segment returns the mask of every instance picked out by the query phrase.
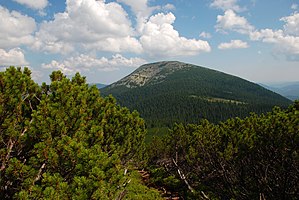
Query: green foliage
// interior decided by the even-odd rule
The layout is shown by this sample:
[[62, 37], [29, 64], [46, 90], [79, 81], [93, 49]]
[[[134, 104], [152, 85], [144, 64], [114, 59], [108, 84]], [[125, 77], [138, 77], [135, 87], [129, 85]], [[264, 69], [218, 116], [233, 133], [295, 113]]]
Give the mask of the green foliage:
[[86, 83], [85, 78], [77, 74], [70, 80], [60, 72], [53, 72], [51, 76], [51, 84], [39, 86], [30, 79], [30, 70], [11, 67], [4, 72], [0, 72], [0, 159], [1, 167], [0, 196], [4, 199], [115, 199], [125, 190], [124, 198], [137, 199], [139, 194], [146, 199], [157, 199], [159, 195], [155, 190], [151, 190], [142, 184], [139, 176], [133, 175], [134, 171], [124, 174], [124, 170], [137, 166], [141, 163], [144, 150], [145, 127], [144, 122], [136, 112], [131, 113], [128, 109], [118, 106], [112, 97], [101, 98], [98, 90], [95, 86], [89, 87]]
[[130, 173], [130, 180], [131, 180], [126, 189], [127, 193], [127, 194], [124, 199], [133, 200], [148, 200], [153, 199], [151, 200], [161, 199], [161, 195], [154, 189], [151, 189], [143, 185], [140, 179], [140, 175], [138, 172], [134, 171]]
[[[155, 151], [151, 151], [152, 155], [150, 159], [151, 165], [157, 168], [165, 166], [166, 170], [159, 176], [168, 177], [171, 173], [181, 180], [181, 186], [190, 192], [183, 194], [185, 198], [194, 199], [194, 198], [203, 199], [207, 196], [210, 198], [225, 199], [298, 199], [299, 191], [299, 106], [299, 102], [296, 102], [285, 111], [275, 107], [272, 112], [259, 116], [254, 114], [244, 119], [237, 118], [228, 120], [218, 125], [214, 125], [206, 120], [202, 121], [198, 125], [192, 124], [187, 125], [177, 124], [163, 140], [157, 141], [153, 141], [155, 146]], [[186, 181], [178, 174], [178, 170], [185, 175]], [[187, 188], [187, 182], [193, 190]], [[160, 185], [167, 184], [155, 181]]]

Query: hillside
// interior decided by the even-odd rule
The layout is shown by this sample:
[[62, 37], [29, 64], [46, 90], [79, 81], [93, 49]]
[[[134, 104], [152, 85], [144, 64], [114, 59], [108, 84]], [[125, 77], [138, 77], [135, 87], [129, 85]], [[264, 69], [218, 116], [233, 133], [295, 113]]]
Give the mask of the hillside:
[[225, 120], [231, 117], [241, 117], [248, 116], [250, 112], [260, 113], [270, 111], [272, 107], [277, 105], [283, 107], [287, 106], [292, 102], [287, 99], [258, 85], [240, 78], [217, 71], [195, 65], [174, 61], [164, 61], [141, 66], [132, 73], [124, 78], [100, 90], [103, 96], [112, 94], [122, 106], [126, 106], [133, 110], [136, 109], [146, 121], [149, 127], [164, 126], [170, 126], [175, 122], [197, 123], [200, 119], [205, 118], [213, 122], [217, 122]]

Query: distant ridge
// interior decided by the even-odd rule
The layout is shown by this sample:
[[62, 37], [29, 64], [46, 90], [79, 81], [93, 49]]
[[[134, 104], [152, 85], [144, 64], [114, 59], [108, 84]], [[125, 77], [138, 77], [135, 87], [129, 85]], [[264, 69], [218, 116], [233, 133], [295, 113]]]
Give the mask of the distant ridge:
[[99, 83], [95, 84], [94, 85], [99, 89], [106, 87], [107, 85]]
[[112, 94], [122, 106], [126, 106], [133, 110], [137, 110], [146, 121], [149, 127], [164, 126], [172, 125], [174, 122], [195, 123], [201, 119], [206, 118], [213, 122], [219, 122], [231, 117], [243, 117], [248, 116], [250, 112], [260, 113], [269, 111], [275, 106], [287, 107], [291, 101], [277, 94], [258, 85], [235, 76], [230, 75], [214, 70], [194, 65], [176, 61], [162, 61], [143, 65], [129, 75], [118, 81], [100, 90], [103, 95]]
[[259, 84], [262, 86], [283, 96], [289, 99], [294, 100], [299, 100], [299, 82], [288, 82], [290, 83], [272, 84]]

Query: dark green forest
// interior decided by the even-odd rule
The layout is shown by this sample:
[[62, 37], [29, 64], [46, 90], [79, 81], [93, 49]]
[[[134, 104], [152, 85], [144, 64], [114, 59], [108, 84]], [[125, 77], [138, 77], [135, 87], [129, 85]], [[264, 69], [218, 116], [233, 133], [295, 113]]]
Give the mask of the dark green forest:
[[254, 114], [244, 119], [237, 118], [231, 119], [217, 125], [204, 120], [197, 124], [176, 124], [170, 132], [163, 139], [155, 138], [152, 142], [149, 152], [150, 157], [149, 162], [152, 172], [152, 183], [157, 187], [165, 187], [174, 193], [179, 191], [180, 195], [185, 199], [275, 199], [280, 200], [285, 199], [299, 199], [299, 175], [298, 171], [299, 167], [299, 101], [284, 111], [277, 107], [267, 114], [258, 115]]
[[[219, 101], [229, 109], [234, 110], [234, 105], [239, 106], [243, 109], [234, 111], [239, 117], [231, 118], [226, 114], [227, 110], [220, 106], [216, 115], [224, 116], [222, 122], [214, 123], [214, 119], [195, 119], [193, 123], [182, 123], [174, 124], [164, 137], [156, 137], [149, 143], [145, 142], [147, 124], [136, 111], [131, 112], [128, 108], [120, 106], [112, 96], [102, 97], [96, 86], [88, 86], [86, 79], [79, 74], [70, 79], [57, 70], [50, 75], [51, 83], [39, 85], [32, 80], [30, 70], [11, 67], [0, 73], [0, 162], [1, 168], [0, 193], [1, 199], [160, 199], [173, 197], [184, 199], [299, 199], [299, 101], [295, 102], [287, 108], [287, 104], [280, 98], [270, 103], [279, 105], [283, 104], [285, 108], [274, 107], [271, 112], [266, 112], [260, 103], [256, 114], [247, 115], [255, 99], [248, 96], [243, 99], [236, 99], [233, 93], [227, 93], [229, 99], [235, 101], [224, 104], [216, 90], [212, 100], [208, 95], [204, 101], [218, 105]], [[169, 92], [169, 102], [181, 99], [172, 99], [172, 92], [176, 88], [169, 83], [165, 93]], [[206, 118], [204, 108], [191, 107], [197, 115]], [[183, 119], [189, 114], [182, 111], [175, 117]], [[164, 111], [161, 107], [154, 110], [162, 115]], [[236, 82], [236, 86], [251, 89]], [[241, 110], [246, 114], [247, 118], [240, 114]], [[191, 106], [185, 98], [186, 107]], [[219, 80], [224, 89], [224, 83]], [[186, 78], [186, 85], [190, 86]], [[196, 99], [198, 96], [189, 96]]]

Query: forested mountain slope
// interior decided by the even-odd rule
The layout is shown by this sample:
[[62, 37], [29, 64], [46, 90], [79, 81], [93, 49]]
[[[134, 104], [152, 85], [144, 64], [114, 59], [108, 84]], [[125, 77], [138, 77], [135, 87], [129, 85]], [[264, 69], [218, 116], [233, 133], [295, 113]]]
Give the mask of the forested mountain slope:
[[175, 122], [182, 122], [191, 123], [198, 122], [201, 118], [205, 118], [213, 122], [218, 122], [234, 116], [243, 117], [249, 115], [250, 112], [262, 113], [271, 110], [273, 106], [277, 106], [286, 107], [292, 102], [287, 99], [256, 84], [237, 77], [206, 68], [190, 64], [174, 61], [164, 61], [141, 66], [128, 76], [102, 89], [100, 94], [105, 95], [112, 94], [122, 106], [126, 106], [132, 110], [136, 109], [146, 121], [149, 127], [163, 126], [171, 125]]

